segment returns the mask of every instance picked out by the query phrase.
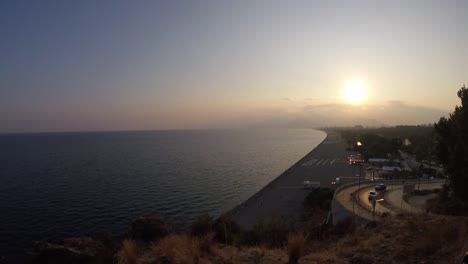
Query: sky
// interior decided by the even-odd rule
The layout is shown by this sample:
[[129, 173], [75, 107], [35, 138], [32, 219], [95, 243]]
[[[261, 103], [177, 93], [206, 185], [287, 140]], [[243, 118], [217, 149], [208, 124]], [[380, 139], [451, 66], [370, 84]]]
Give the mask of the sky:
[[[36, 1], [6, 0], [0, 3], [0, 132], [18, 132], [219, 128], [265, 126], [308, 127], [364, 124], [374, 125], [422, 124], [436, 122], [440, 116], [449, 114], [459, 102], [455, 92], [468, 81], [468, 1], [201, 1]], [[366, 91], [365, 99], [357, 104], [350, 104], [342, 95], [349, 83], [359, 83]]]

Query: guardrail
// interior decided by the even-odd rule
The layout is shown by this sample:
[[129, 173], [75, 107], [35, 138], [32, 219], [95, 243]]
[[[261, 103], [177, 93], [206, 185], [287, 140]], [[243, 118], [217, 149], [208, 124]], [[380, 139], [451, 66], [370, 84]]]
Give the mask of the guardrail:
[[[339, 202], [336, 198], [336, 195], [344, 189], [360, 185], [368, 186], [369, 185], [373, 185], [381, 183], [384, 183], [388, 185], [419, 184], [417, 183], [442, 183], [446, 181], [443, 179], [430, 179], [422, 181], [415, 179], [407, 180], [397, 179], [395, 180], [363, 181], [359, 182], [355, 182], [338, 186], [335, 190], [331, 206], [331, 211], [333, 216], [332, 219], [333, 224], [336, 224], [343, 219], [351, 217], [351, 218], [355, 219], [355, 222], [365, 223], [371, 220], [358, 215], [357, 215]], [[366, 205], [361, 203], [360, 199], [356, 199], [356, 195], [358, 191], [354, 191], [351, 195], [352, 202], [357, 205], [361, 208], [371, 213], [373, 212], [372, 206]], [[376, 210], [375, 213], [378, 216], [382, 216], [383, 212]]]
[[347, 218], [349, 218], [353, 219], [357, 223], [365, 223], [369, 220], [356, 214], [343, 205], [336, 199], [336, 195], [344, 189], [362, 184], [366, 184], [373, 183], [372, 181], [364, 181], [362, 182], [355, 182], [342, 185], [338, 186], [335, 190], [332, 201], [331, 205], [332, 219], [332, 224], [334, 225]]

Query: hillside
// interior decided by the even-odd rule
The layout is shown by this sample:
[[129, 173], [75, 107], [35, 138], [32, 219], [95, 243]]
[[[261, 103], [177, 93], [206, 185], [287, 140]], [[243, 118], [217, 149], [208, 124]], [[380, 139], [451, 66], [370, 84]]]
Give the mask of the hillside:
[[[294, 263], [294, 256], [299, 257], [299, 263], [460, 263], [460, 259], [468, 244], [467, 235], [468, 218], [464, 218], [422, 214], [418, 215], [400, 214], [386, 217], [378, 222], [371, 222], [364, 226], [355, 226], [350, 220], [333, 227], [319, 228], [304, 228], [289, 235], [283, 244], [275, 245], [269, 242], [280, 241], [283, 234], [273, 225], [263, 225], [263, 237], [252, 238], [256, 232], [236, 230], [224, 222], [223, 234], [231, 237], [227, 244], [219, 242], [216, 226], [207, 234], [199, 237], [184, 233], [174, 233], [160, 222], [157, 227], [146, 224], [143, 228], [132, 226], [133, 233], [121, 242], [107, 243], [100, 241], [78, 239], [65, 241], [59, 258], [52, 258], [47, 246], [36, 252], [34, 263], [59, 263], [65, 260], [69, 263], [207, 263], [262, 263], [267, 264]], [[77, 258], [79, 252], [88, 257]], [[247, 245], [256, 239], [258, 244]], [[75, 254], [65, 253], [71, 249]], [[53, 246], [49, 244], [49, 249]]]

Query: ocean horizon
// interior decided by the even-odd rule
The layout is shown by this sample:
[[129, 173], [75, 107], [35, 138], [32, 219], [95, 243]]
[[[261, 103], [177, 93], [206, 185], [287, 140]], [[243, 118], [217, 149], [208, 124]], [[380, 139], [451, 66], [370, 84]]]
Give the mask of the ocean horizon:
[[33, 242], [39, 240], [56, 241], [66, 237], [79, 236], [98, 236], [108, 233], [120, 236], [137, 217], [145, 215], [158, 215], [169, 224], [183, 229], [198, 216], [205, 214], [216, 216], [231, 209], [246, 200], [315, 148], [326, 136], [326, 132], [310, 129], [262, 129], [258, 130], [173, 130], [139, 131], [53, 132], [6, 134], [0, 134], [0, 180], [0, 208], [4, 216], [0, 220], [0, 225], [7, 228], [0, 229], [0, 256], [12, 256], [21, 254], [32, 246]]

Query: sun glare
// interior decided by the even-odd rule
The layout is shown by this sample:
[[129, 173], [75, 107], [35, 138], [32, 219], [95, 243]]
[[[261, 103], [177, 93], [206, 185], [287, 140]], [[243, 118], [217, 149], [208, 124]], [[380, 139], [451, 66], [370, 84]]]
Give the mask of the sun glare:
[[343, 92], [343, 96], [346, 101], [351, 104], [360, 104], [366, 97], [367, 96], [366, 91], [363, 85], [359, 83], [354, 82], [349, 84], [348, 84]]

